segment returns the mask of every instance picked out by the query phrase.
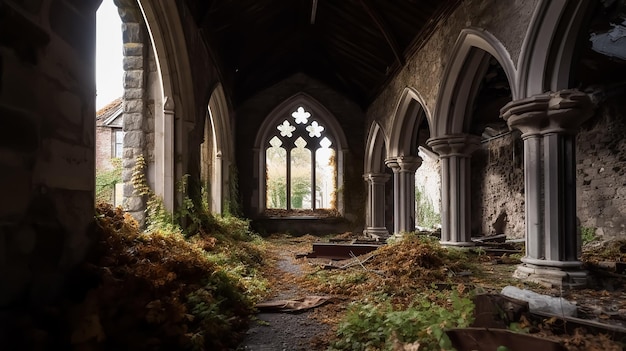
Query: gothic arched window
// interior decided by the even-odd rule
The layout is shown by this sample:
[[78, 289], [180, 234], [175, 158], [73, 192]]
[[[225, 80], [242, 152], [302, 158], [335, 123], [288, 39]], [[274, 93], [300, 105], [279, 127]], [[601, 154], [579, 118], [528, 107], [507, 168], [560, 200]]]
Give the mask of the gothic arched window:
[[315, 119], [304, 107], [298, 106], [290, 115], [275, 126], [275, 132], [265, 145], [266, 209], [335, 209], [336, 183], [336, 152], [333, 146], [333, 142], [325, 132], [326, 127]]
[[[298, 210], [332, 210], [343, 214], [343, 199], [340, 191], [343, 180], [343, 160], [344, 148], [347, 143], [340, 126], [334, 117], [324, 106], [305, 94], [298, 94], [276, 107], [267, 117], [260, 129], [255, 142], [257, 166], [254, 171], [259, 180], [259, 191], [253, 200], [259, 213], [266, 213], [270, 216], [288, 216]], [[285, 210], [285, 214], [274, 210]]]

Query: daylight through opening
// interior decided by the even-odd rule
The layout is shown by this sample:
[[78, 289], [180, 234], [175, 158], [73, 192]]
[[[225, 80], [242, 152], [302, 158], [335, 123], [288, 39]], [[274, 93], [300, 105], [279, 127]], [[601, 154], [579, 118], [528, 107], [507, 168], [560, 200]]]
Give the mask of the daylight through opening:
[[275, 128], [275, 132], [268, 140], [265, 153], [266, 161], [266, 208], [271, 209], [298, 210], [334, 209], [336, 202], [336, 149], [330, 135], [326, 134], [326, 127], [302, 106], [298, 106], [289, 117], [283, 120]]

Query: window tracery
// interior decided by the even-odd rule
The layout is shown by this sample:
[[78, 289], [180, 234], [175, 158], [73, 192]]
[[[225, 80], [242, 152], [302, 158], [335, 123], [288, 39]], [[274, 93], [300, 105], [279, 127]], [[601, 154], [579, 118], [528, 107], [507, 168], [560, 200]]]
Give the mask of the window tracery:
[[266, 145], [265, 155], [266, 175], [266, 208], [291, 210], [304, 209], [334, 209], [336, 186], [336, 167], [335, 162], [336, 152], [332, 137], [327, 131], [326, 127], [312, 116], [303, 106], [299, 106], [290, 114], [291, 118], [286, 119], [275, 126], [275, 133], [271, 135]]

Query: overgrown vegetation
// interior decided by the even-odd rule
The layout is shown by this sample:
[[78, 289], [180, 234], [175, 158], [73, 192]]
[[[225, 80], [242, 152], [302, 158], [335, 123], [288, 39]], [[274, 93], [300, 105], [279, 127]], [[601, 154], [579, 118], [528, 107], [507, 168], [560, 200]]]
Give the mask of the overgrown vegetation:
[[183, 201], [180, 209], [174, 214], [169, 214], [147, 184], [145, 177], [145, 160], [140, 157], [134, 170], [132, 180], [138, 194], [147, 197], [147, 231], [142, 231], [136, 221], [121, 209], [101, 202], [96, 209], [95, 247], [69, 281], [68, 300], [53, 306], [47, 306], [39, 311], [23, 311], [7, 329], [12, 338], [8, 343], [9, 349], [150, 350], [229, 350], [237, 346], [245, 330], [254, 305], [269, 290], [267, 280], [262, 277], [259, 270], [265, 259], [265, 249], [260, 237], [250, 230], [248, 221], [230, 216], [217, 218], [208, 212], [206, 206], [195, 204], [189, 197], [187, 176], [180, 181], [179, 188]]
[[420, 350], [448, 350], [452, 348], [451, 341], [444, 331], [448, 328], [457, 327], [467, 327], [472, 321], [473, 303], [466, 293], [463, 297], [457, 291], [445, 292], [429, 289], [414, 297], [408, 307], [395, 306], [389, 302], [389, 296], [383, 294], [370, 302], [358, 302], [351, 304], [346, 315], [338, 327], [337, 334], [338, 340], [331, 346], [330, 350], [397, 350], [398, 345], [409, 344]]
[[[243, 230], [247, 230], [247, 226], [239, 221], [222, 222], [219, 233], [212, 235], [206, 233], [194, 235], [191, 240], [185, 240], [181, 234], [175, 235], [159, 232], [141, 233], [132, 219], [122, 213], [120, 209], [100, 206], [98, 210], [102, 239], [99, 246], [99, 260], [93, 262], [96, 266], [109, 268], [102, 278], [109, 284], [103, 284], [96, 291], [101, 320], [104, 327], [103, 333], [108, 330], [107, 346], [115, 345], [120, 348], [145, 348], [141, 344], [150, 341], [156, 343], [160, 349], [225, 349], [232, 346], [237, 339], [237, 334], [243, 331], [254, 303], [267, 288], [256, 272], [262, 260], [262, 254], [257, 247], [249, 244], [253, 235], [241, 236]], [[108, 312], [122, 309], [124, 314], [109, 316]], [[237, 237], [225, 236], [232, 228]], [[122, 321], [127, 321], [129, 325], [123, 326]]]
[[419, 350], [437, 350], [451, 348], [450, 341], [443, 332], [447, 328], [468, 326], [472, 321], [473, 304], [470, 299], [473, 293], [470, 288], [471, 281], [457, 273], [475, 270], [477, 257], [472, 252], [441, 248], [436, 238], [407, 233], [403, 237], [378, 249], [373, 257], [362, 265], [354, 265], [351, 269], [337, 270], [318, 269], [308, 274], [303, 284], [313, 291], [329, 294], [349, 297], [358, 301], [351, 304], [346, 314], [341, 318], [331, 350], [396, 350], [399, 345], [419, 344]]
[[121, 159], [117, 158], [112, 158], [111, 161], [113, 168], [109, 170], [99, 171], [96, 172], [95, 191], [96, 202], [114, 203], [114, 199], [113, 198], [116, 184], [121, 183], [122, 179], [122, 167]]
[[581, 226], [580, 229], [582, 244], [584, 245], [597, 240], [599, 239], [596, 235], [596, 229], [594, 228], [587, 227]]

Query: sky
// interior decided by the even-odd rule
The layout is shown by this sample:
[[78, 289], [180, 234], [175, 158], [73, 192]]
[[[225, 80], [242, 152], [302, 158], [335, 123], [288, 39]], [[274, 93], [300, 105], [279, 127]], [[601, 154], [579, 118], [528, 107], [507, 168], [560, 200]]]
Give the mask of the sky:
[[122, 96], [123, 92], [123, 71], [122, 62], [123, 56], [122, 47], [121, 20], [116, 7], [112, 0], [104, 0], [97, 12], [96, 29], [97, 27], [96, 40], [96, 88], [97, 92], [96, 103], [96, 109], [98, 110], [115, 99]]

